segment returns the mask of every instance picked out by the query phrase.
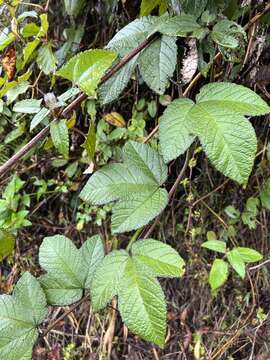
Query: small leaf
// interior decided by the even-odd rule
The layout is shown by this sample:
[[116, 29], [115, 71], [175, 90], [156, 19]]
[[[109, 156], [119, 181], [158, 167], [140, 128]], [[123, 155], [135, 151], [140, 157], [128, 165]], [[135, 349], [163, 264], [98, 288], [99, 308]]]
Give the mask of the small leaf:
[[117, 127], [124, 127], [126, 124], [124, 119], [122, 115], [116, 112], [112, 112], [103, 116], [103, 119], [110, 124]]
[[10, 295], [0, 295], [0, 344], [1, 360], [28, 360], [32, 359], [32, 349], [39, 336], [37, 327], [47, 316], [47, 307], [45, 295], [36, 279], [29, 273], [24, 273], [16, 285], [12, 296]]
[[90, 122], [89, 129], [86, 137], [84, 142], [81, 146], [86, 150], [88, 157], [92, 160], [94, 159], [96, 147], [96, 135], [94, 123], [91, 120]]
[[1, 229], [0, 230], [0, 261], [1, 261], [12, 253], [13, 250], [15, 245], [15, 239], [13, 235], [9, 232], [5, 230]]
[[234, 248], [234, 249], [228, 252], [227, 254], [227, 258], [233, 268], [243, 280], [245, 277], [245, 265], [244, 261], [242, 257], [238, 251], [237, 248]]
[[224, 19], [226, 20], [221, 20], [217, 22], [214, 26], [212, 31], [211, 34], [212, 39], [219, 45], [220, 45], [226, 48], [231, 48], [233, 49], [238, 47], [241, 37], [245, 39], [246, 39], [246, 35], [245, 31], [240, 25], [233, 21], [228, 20]]
[[46, 44], [39, 48], [37, 58], [37, 63], [40, 69], [47, 75], [55, 72], [56, 68], [57, 59], [55, 57], [52, 51], [52, 48], [50, 43]]
[[222, 241], [216, 240], [212, 240], [204, 242], [201, 246], [210, 250], [211, 250], [222, 253], [226, 253], [226, 243]]
[[69, 15], [75, 17], [79, 15], [84, 8], [86, 4], [86, 0], [64, 0], [65, 8], [65, 9], [68, 14]]
[[16, 102], [13, 108], [13, 111], [16, 112], [23, 113], [34, 114], [39, 113], [42, 100], [43, 99], [38, 100], [34, 99], [26, 99], [28, 100], [24, 100]]
[[71, 81], [77, 85], [89, 96], [96, 96], [96, 89], [99, 82], [106, 71], [110, 67], [117, 56], [114, 52], [107, 50], [101, 50], [97, 49], [95, 50], [89, 50], [78, 54], [70, 59], [56, 74], [65, 78]]
[[69, 155], [69, 139], [68, 128], [65, 120], [63, 119], [61, 120], [56, 122], [52, 122], [50, 126], [50, 132], [54, 146], [59, 152], [61, 154], [67, 159]]
[[154, 272], [155, 276], [162, 277], [179, 277], [183, 275], [184, 271], [184, 261], [174, 249], [170, 246], [159, 241], [151, 239], [147, 239], [136, 242], [132, 247], [132, 256], [134, 260], [138, 261], [144, 265], [148, 267]]
[[253, 249], [245, 247], [236, 247], [235, 249], [237, 250], [240, 255], [242, 259], [245, 263], [250, 263], [259, 261], [263, 259], [263, 256], [257, 251]]
[[118, 251], [112, 251], [101, 261], [97, 267], [92, 280], [91, 293], [91, 300], [94, 311], [97, 311], [105, 307], [111, 300], [115, 295], [117, 295], [119, 284], [129, 257], [127, 252], [123, 250]]
[[156, 7], [159, 7], [159, 14], [161, 15], [166, 11], [167, 7], [167, 0], [142, 0], [140, 10], [140, 16], [146, 16], [150, 14]]
[[43, 121], [43, 120], [48, 119], [48, 116], [50, 112], [50, 110], [44, 107], [44, 108], [41, 109], [33, 118], [30, 125], [30, 131], [31, 131]]
[[159, 283], [157, 280], [135, 264], [130, 258], [126, 265], [123, 276], [120, 281], [118, 297], [118, 306], [122, 319], [131, 331], [145, 339], [145, 340], [153, 342], [162, 348], [164, 347], [166, 324], [166, 306], [163, 292]]
[[209, 276], [209, 282], [212, 290], [215, 290], [222, 286], [227, 280], [228, 276], [228, 264], [224, 261], [221, 259], [215, 259], [212, 266]]
[[191, 100], [187, 99], [177, 99], [172, 102], [167, 108], [160, 119], [160, 123], [159, 136], [160, 140], [161, 152], [166, 162], [168, 162], [176, 158], [187, 150], [194, 140], [194, 136], [191, 133], [191, 125], [189, 121], [189, 112], [194, 104]]

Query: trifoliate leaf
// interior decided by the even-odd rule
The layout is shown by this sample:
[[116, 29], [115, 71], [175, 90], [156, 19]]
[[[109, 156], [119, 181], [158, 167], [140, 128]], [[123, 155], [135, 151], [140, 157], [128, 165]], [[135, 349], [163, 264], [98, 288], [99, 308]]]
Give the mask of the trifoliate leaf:
[[114, 201], [118, 201], [113, 205], [112, 226], [113, 233], [129, 231], [140, 227], [146, 224], [161, 212], [167, 204], [168, 200], [168, 195], [166, 190], [159, 187], [165, 182], [167, 175], [167, 167], [157, 152], [147, 145], [130, 141], [124, 146], [123, 153], [124, 163], [107, 165], [97, 172], [89, 179], [80, 196], [83, 200], [89, 203], [99, 205]]
[[16, 285], [12, 296], [10, 295], [0, 295], [0, 346], [1, 360], [32, 360], [32, 349], [38, 337], [38, 325], [46, 318], [47, 314], [46, 298], [44, 293], [40, 286], [39, 282], [29, 273], [24, 273]]
[[159, 241], [151, 239], [146, 239], [141, 241], [137, 241], [132, 247], [132, 255], [133, 259], [137, 261], [143, 265], [145, 265], [151, 269], [157, 277], [179, 277], [183, 275], [184, 271], [184, 261], [174, 249], [170, 246]]
[[77, 249], [73, 243], [66, 236], [56, 235], [57, 236], [48, 237], [44, 239], [39, 251], [39, 262], [41, 266], [47, 273], [39, 279], [47, 297], [48, 303], [54, 305], [69, 305], [79, 300], [82, 296], [83, 289], [88, 288], [91, 283], [92, 277], [96, 267], [103, 257], [104, 253], [102, 243], [100, 238], [95, 236], [87, 240], [81, 249]]
[[215, 259], [215, 261], [213, 263], [209, 276], [209, 282], [212, 290], [215, 290], [222, 286], [227, 280], [228, 276], [228, 263], [224, 261], [221, 259]]
[[185, 152], [193, 142], [195, 137], [190, 133], [192, 132], [191, 123], [189, 117], [189, 112], [194, 104], [191, 100], [187, 99], [176, 99], [169, 105], [160, 119], [160, 125], [159, 134], [160, 140], [161, 152], [166, 162], [168, 162], [174, 159]]
[[58, 76], [61, 76], [71, 81], [75, 84], [79, 86], [81, 90], [85, 92], [89, 96], [95, 96], [97, 86], [105, 72], [110, 67], [117, 56], [114, 52], [107, 50], [102, 50], [96, 49], [94, 50], [89, 50], [78, 54], [70, 59], [57, 73]]

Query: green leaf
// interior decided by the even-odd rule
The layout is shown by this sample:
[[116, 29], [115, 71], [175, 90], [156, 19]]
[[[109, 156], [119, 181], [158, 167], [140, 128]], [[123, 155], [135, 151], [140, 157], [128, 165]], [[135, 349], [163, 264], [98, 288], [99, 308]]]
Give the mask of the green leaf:
[[164, 94], [169, 78], [172, 77], [176, 66], [177, 51], [176, 40], [174, 37], [163, 36], [155, 41], [142, 52], [138, 61], [140, 72], [144, 80], [150, 88], [158, 94]]
[[240, 25], [233, 21], [228, 20], [224, 19], [226, 20], [221, 20], [216, 23], [212, 30], [211, 35], [212, 38], [217, 44], [226, 48], [230, 48], [234, 49], [238, 47], [240, 39], [244, 37], [244, 39], [246, 39], [246, 35], [245, 31]]
[[112, 228], [113, 233], [129, 231], [140, 227], [146, 224], [159, 214], [165, 207], [168, 201], [168, 195], [166, 190], [160, 188], [167, 178], [167, 167], [157, 152], [147, 145], [130, 141], [124, 146], [123, 153], [124, 164], [112, 164], [105, 166], [91, 177], [79, 196], [85, 201], [92, 204], [99, 205], [114, 201], [118, 202], [113, 205]]
[[148, 341], [154, 342], [154, 343], [163, 348], [165, 339], [166, 321], [166, 306], [163, 292], [158, 281], [144, 270], [139, 267], [130, 258], [126, 264], [123, 276], [120, 280], [118, 298], [118, 306], [122, 319], [131, 331]]
[[12, 296], [10, 295], [0, 295], [0, 344], [1, 360], [32, 360], [32, 349], [38, 337], [38, 331], [37, 327], [47, 316], [47, 308], [45, 295], [36, 279], [29, 273], [24, 273], [16, 285]]
[[244, 86], [231, 83], [224, 83], [211, 83], [206, 85], [201, 88], [200, 93], [196, 97], [196, 101], [201, 104], [205, 103], [217, 106], [225, 106], [242, 115], [248, 115], [255, 116], [262, 115], [266, 114], [270, 112], [270, 108], [264, 100], [252, 90]]
[[89, 50], [78, 54], [70, 59], [57, 73], [58, 76], [61, 76], [71, 81], [80, 87], [81, 90], [85, 92], [89, 96], [96, 96], [96, 89], [99, 82], [106, 71], [110, 67], [117, 56], [114, 52], [107, 50], [101, 50], [97, 49], [95, 50]]
[[68, 128], [66, 122], [67, 121], [63, 119], [61, 120], [56, 122], [52, 122], [50, 126], [50, 132], [54, 146], [59, 152], [61, 154], [66, 158], [68, 158], [69, 154], [69, 139]]
[[18, 82], [16, 85], [6, 92], [7, 101], [7, 105], [11, 104], [12, 102], [16, 100], [18, 96], [25, 93], [28, 89], [30, 85], [31, 84], [27, 81], [21, 81], [23, 82]]
[[263, 259], [263, 256], [257, 251], [253, 249], [245, 247], [236, 247], [235, 249], [237, 250], [242, 259], [245, 263], [250, 263], [259, 261]]
[[191, 15], [181, 14], [183, 15], [179, 15], [171, 17], [165, 15], [159, 18], [155, 27], [154, 26], [154, 31], [157, 31], [164, 35], [173, 36], [185, 37], [189, 36], [196, 37], [200, 38], [204, 30], [196, 21], [196, 19]]
[[39, 262], [41, 266], [48, 274], [40, 277], [39, 280], [47, 296], [48, 303], [54, 305], [69, 305], [77, 301], [82, 297], [83, 289], [88, 289], [91, 284], [93, 275], [96, 268], [104, 256], [104, 250], [101, 238], [98, 236], [93, 236], [86, 241], [80, 249], [76, 248], [72, 241], [64, 236], [56, 235], [57, 236], [48, 237], [44, 239], [39, 251]]
[[94, 158], [96, 146], [96, 137], [95, 126], [93, 122], [94, 121], [90, 121], [89, 129], [86, 137], [84, 142], [81, 146], [85, 149], [90, 160], [93, 160]]
[[123, 250], [118, 251], [112, 251], [101, 261], [97, 267], [92, 280], [91, 293], [91, 300], [94, 311], [97, 311], [105, 307], [118, 292], [118, 288], [120, 280], [122, 276], [129, 257], [127, 252]]
[[[121, 59], [130, 51], [137, 46], [151, 33], [153, 26], [156, 22], [158, 18], [149, 16], [134, 20], [122, 29], [116, 33], [112, 40], [108, 43], [107, 48], [118, 53]], [[100, 86], [99, 91], [99, 100], [101, 103], [103, 105], [113, 101], [118, 98], [121, 93], [127, 85], [134, 71], [138, 61], [140, 54], [138, 54], [132, 59], [110, 79]]]
[[132, 247], [132, 255], [133, 259], [139, 262], [139, 263], [148, 267], [154, 272], [155, 276], [162, 277], [179, 277], [183, 275], [184, 271], [184, 261], [174, 249], [170, 246], [159, 241], [151, 239], [146, 239], [141, 241], [136, 242]]
[[212, 290], [215, 290], [222, 286], [227, 280], [228, 276], [228, 263], [224, 261], [221, 259], [215, 259], [212, 266], [209, 276], [209, 282]]
[[28, 100], [24, 100], [16, 102], [13, 108], [14, 113], [15, 112], [32, 114], [39, 113], [42, 100], [43, 99], [38, 100], [34, 99], [26, 99]]
[[226, 253], [226, 243], [222, 241], [216, 240], [211, 240], [204, 242], [201, 246], [210, 250], [211, 250], [222, 253]]
[[44, 13], [40, 15], [40, 19], [41, 23], [40, 30], [37, 36], [40, 38], [46, 36], [49, 28], [48, 15], [45, 13]]
[[2, 30], [1, 29], [0, 38], [0, 51], [2, 51], [4, 49], [13, 42], [15, 41], [15, 34], [14, 34], [11, 32], [10, 32], [8, 27], [7, 27]]
[[30, 131], [31, 131], [37, 126], [44, 120], [47, 119], [48, 121], [48, 116], [50, 112], [50, 110], [44, 107], [44, 108], [41, 109], [33, 118], [30, 125]]
[[13, 235], [9, 232], [5, 230], [1, 229], [0, 230], [0, 261], [1, 261], [12, 253], [13, 250], [15, 245], [15, 239]]
[[180, 2], [182, 9], [184, 13], [193, 15], [196, 19], [199, 18], [205, 9], [207, 5], [208, 0], [195, 0], [197, 1], [191, 0], [180, 0]]
[[169, 105], [160, 119], [159, 138], [160, 140], [161, 152], [166, 162], [168, 162], [176, 158], [187, 150], [194, 140], [194, 136], [191, 133], [191, 125], [189, 119], [189, 112], [194, 104], [191, 100], [187, 99], [176, 99]]
[[266, 182], [263, 188], [263, 189], [260, 194], [260, 199], [263, 207], [269, 210], [270, 210], [270, 177]]
[[233, 268], [243, 280], [245, 277], [245, 265], [244, 261], [242, 257], [238, 251], [237, 248], [234, 248], [234, 249], [228, 252], [227, 254], [227, 258], [229, 262]]
[[37, 63], [40, 69], [47, 75], [55, 72], [56, 68], [57, 59], [55, 57], [52, 51], [52, 48], [51, 43], [49, 43], [39, 48], [37, 58]]
[[167, 8], [167, 0], [142, 0], [140, 10], [140, 15], [142, 16], [146, 16], [150, 14], [156, 7], [159, 7], [160, 16], [163, 12], [165, 12]]
[[84, 282], [84, 286], [86, 289], [90, 289], [94, 274], [97, 267], [104, 257], [105, 256], [103, 243], [100, 237], [101, 236], [95, 235], [90, 238], [85, 242], [84, 243], [80, 249], [82, 258], [85, 264], [85, 268], [87, 269]]
[[34, 39], [34, 40], [28, 43], [27, 44], [23, 49], [24, 61], [23, 59], [22, 69], [26, 65], [36, 49], [39, 45], [40, 44], [40, 40], [38, 39]]

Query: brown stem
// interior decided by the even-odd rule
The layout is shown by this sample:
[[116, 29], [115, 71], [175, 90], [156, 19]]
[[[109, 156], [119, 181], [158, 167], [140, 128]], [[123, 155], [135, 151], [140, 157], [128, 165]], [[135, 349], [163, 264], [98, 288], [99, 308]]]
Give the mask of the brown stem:
[[[4, 164], [0, 168], [0, 177], [2, 176], [16, 164], [24, 155], [40, 141], [44, 139], [49, 133], [50, 126], [43, 129], [32, 139], [15, 154]], [[101, 79], [100, 84], [104, 83], [108, 80], [114, 75], [133, 58], [142, 50], [148, 46], [151, 42], [160, 35], [156, 32], [151, 35], [143, 41], [135, 48], [132, 50], [109, 70]], [[66, 117], [69, 113], [77, 108], [83, 101], [87, 99], [87, 95], [80, 93], [77, 98], [73, 101], [65, 108], [60, 113], [57, 117]], [[54, 119], [53, 122], [57, 122], [57, 119]]]

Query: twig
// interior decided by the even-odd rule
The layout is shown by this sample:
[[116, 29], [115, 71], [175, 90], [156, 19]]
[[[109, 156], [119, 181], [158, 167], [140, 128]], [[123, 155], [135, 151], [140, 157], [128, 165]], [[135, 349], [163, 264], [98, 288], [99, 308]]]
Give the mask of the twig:
[[[43, 129], [14, 155], [4, 164], [0, 168], [0, 178], [4, 174], [10, 169], [30, 150], [40, 141], [43, 140], [49, 133], [50, 127], [49, 125]], [[148, 46], [151, 42], [159, 36], [159, 33], [154, 33], [143, 41], [135, 48], [132, 50], [109, 70], [101, 79], [100, 84], [104, 83], [109, 79], [124, 66], [134, 57], [142, 50]], [[77, 98], [73, 101], [65, 108], [60, 113], [57, 118], [55, 118], [50, 124], [57, 122], [58, 118], [62, 117], [66, 117], [69, 113], [77, 108], [83, 101], [87, 99], [87, 95], [83, 93], [80, 93]]]
[[255, 266], [249, 267], [249, 270], [252, 270], [250, 271], [258, 269], [264, 266], [265, 265], [270, 263], [270, 259], [268, 260], [267, 260]]

